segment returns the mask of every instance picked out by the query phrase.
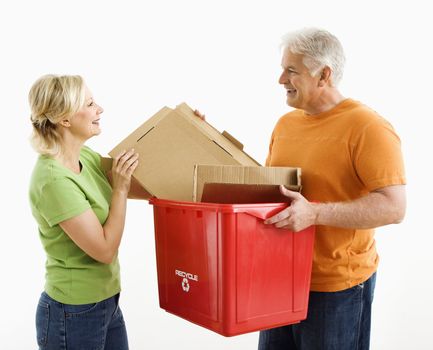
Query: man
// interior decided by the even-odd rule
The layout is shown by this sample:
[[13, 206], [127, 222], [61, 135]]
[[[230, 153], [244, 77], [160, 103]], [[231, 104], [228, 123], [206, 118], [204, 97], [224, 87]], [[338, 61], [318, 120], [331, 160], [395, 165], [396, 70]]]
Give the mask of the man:
[[338, 39], [327, 31], [310, 28], [287, 34], [283, 39], [282, 73], [279, 80], [287, 92], [287, 104], [295, 109], [279, 120], [273, 132], [267, 162], [267, 166], [292, 166], [302, 168], [303, 180], [303, 195], [281, 188], [281, 192], [291, 200], [291, 206], [264, 222], [280, 228], [299, 231], [311, 225], [317, 225], [314, 252], [308, 315], [306, 320], [298, 324], [260, 331], [259, 350], [287, 349], [314, 350], [364, 350], [369, 348], [371, 309], [377, 267], [379, 259], [375, 248], [374, 227], [401, 222], [405, 212], [405, 177], [399, 139], [390, 124], [375, 112], [359, 102], [345, 97], [340, 93], [337, 87], [342, 75], [345, 60], [342, 47]]

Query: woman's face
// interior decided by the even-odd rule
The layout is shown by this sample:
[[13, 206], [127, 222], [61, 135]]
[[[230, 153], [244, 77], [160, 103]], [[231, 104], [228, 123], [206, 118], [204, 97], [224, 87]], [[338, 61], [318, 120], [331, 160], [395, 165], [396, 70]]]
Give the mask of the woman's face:
[[85, 86], [85, 103], [83, 107], [70, 119], [70, 132], [82, 140], [86, 140], [101, 133], [99, 122], [101, 117], [101, 113], [104, 111], [102, 107], [97, 104], [93, 98], [90, 90]]

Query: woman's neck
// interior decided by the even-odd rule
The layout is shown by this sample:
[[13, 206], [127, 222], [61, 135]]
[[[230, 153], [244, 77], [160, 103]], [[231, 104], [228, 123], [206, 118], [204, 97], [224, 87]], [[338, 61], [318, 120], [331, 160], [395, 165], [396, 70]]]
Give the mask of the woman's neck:
[[81, 170], [79, 159], [81, 149], [84, 143], [80, 141], [71, 139], [70, 140], [64, 139], [62, 143], [61, 150], [59, 154], [54, 158], [67, 168], [75, 173], [80, 174]]

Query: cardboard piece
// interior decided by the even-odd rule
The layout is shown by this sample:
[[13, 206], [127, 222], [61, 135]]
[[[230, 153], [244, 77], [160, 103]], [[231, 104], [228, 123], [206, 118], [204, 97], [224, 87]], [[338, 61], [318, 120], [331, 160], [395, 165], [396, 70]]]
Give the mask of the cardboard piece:
[[101, 156], [101, 166], [105, 173], [107, 174], [112, 168], [113, 159], [112, 158], [104, 157]]
[[225, 203], [239, 204], [246, 203], [254, 203], [287, 202], [288, 198], [282, 195], [279, 190], [279, 185], [283, 185], [290, 190], [297, 191], [301, 190], [301, 168], [283, 167], [233, 166], [215, 165], [196, 165], [194, 169], [194, 189], [193, 200], [198, 202]]
[[134, 148], [139, 154], [139, 164], [133, 176], [148, 193], [158, 198], [182, 201], [193, 201], [194, 164], [261, 166], [261, 165], [242, 150], [243, 145], [226, 132], [221, 133], [205, 121], [196, 116], [191, 108], [183, 102], [175, 110], [165, 107], [144, 123], [108, 153], [112, 158], [123, 150]]
[[[129, 199], [149, 199], [153, 197], [150, 193], [146, 191], [138, 181], [133, 177], [132, 177], [130, 185], [130, 190], [128, 196]], [[101, 157], [101, 166], [107, 176], [111, 178], [111, 172], [113, 160], [112, 158], [105, 157]]]
[[279, 189], [279, 185], [240, 184], [205, 183], [203, 189], [203, 193], [200, 201], [209, 203], [230, 204], [270, 203], [280, 203], [289, 202], [288, 198], [282, 195]]

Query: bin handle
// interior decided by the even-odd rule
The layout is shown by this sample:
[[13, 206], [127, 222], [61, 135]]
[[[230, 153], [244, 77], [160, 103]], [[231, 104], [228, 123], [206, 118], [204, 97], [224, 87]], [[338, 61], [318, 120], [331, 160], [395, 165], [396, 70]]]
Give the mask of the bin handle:
[[288, 207], [289, 203], [283, 203], [280, 205], [281, 206], [268, 208], [264, 207], [253, 208], [249, 208], [244, 211], [245, 213], [260, 219], [264, 220], [274, 215]]

